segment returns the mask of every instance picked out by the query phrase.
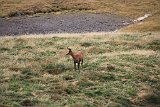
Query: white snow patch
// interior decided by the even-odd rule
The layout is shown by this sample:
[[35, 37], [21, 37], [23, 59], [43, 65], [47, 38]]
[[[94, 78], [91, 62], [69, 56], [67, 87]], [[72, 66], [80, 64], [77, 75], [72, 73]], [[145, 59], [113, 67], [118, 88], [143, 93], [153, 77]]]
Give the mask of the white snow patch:
[[152, 15], [150, 14], [146, 14], [142, 17], [140, 17], [133, 21], [136, 22], [142, 21]]

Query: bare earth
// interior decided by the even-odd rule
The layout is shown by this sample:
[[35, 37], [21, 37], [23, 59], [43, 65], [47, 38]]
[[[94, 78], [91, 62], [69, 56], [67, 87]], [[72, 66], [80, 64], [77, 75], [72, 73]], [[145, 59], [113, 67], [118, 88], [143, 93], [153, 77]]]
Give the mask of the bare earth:
[[117, 30], [132, 23], [133, 23], [131, 19], [118, 16], [111, 14], [99, 14], [83, 13], [80, 13], [76, 14], [72, 14], [54, 15], [50, 15], [32, 16], [28, 17], [28, 16], [19, 17], [15, 17], [7, 19], [3, 18], [0, 18], [0, 36], [13, 35], [32, 34], [37, 34], [56, 33], [77, 33], [96, 32], [109, 32]]

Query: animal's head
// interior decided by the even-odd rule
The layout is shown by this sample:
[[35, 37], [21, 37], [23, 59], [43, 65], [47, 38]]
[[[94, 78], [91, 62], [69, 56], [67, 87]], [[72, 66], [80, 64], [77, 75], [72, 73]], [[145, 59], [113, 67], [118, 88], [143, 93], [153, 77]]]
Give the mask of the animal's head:
[[65, 55], [71, 55], [72, 51], [70, 48], [66, 48], [70, 51]]

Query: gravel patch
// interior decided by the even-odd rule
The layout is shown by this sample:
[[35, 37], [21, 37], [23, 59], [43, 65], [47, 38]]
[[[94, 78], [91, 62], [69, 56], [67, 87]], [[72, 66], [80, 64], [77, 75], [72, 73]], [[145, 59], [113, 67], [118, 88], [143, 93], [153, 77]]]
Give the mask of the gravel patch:
[[20, 17], [15, 17], [7, 19], [3, 18], [0, 18], [0, 36], [13, 35], [32, 34], [37, 34], [56, 33], [78, 33], [97, 32], [109, 32], [117, 30], [132, 23], [132, 21], [131, 19], [118, 16], [111, 14], [101, 14], [81, 13], [77, 13], [79, 14], [75, 14], [55, 15], [50, 15], [34, 16], [26, 17], [28, 16]]

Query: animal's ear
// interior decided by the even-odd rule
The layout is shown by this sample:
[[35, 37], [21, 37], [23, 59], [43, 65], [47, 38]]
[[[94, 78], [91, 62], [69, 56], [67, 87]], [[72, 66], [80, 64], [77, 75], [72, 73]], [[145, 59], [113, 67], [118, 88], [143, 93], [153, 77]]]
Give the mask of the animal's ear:
[[68, 50], [71, 51], [71, 49], [67, 47]]

